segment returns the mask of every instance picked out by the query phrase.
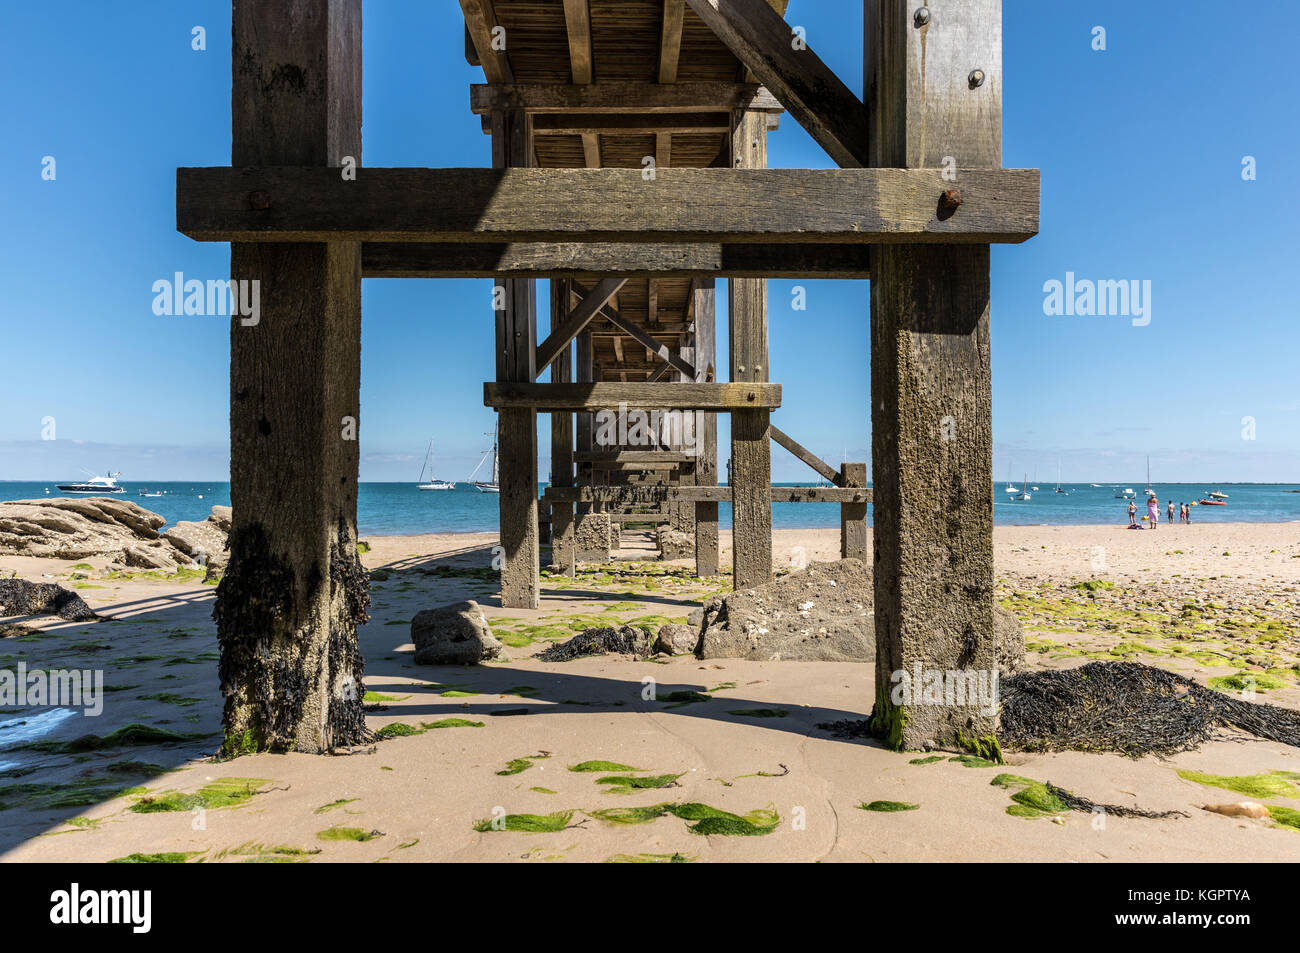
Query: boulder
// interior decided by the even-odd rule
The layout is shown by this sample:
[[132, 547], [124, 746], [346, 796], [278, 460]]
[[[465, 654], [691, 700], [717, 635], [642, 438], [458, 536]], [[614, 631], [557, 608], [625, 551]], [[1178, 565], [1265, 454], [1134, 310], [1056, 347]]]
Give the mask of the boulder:
[[480, 606], [475, 601], [465, 601], [419, 612], [411, 622], [411, 639], [415, 646], [415, 664], [442, 665], [469, 665], [497, 657], [504, 646], [491, 633], [487, 620]]
[[165, 523], [164, 518], [129, 501], [106, 498], [54, 498], [0, 503], [0, 553], [60, 559], [79, 559], [95, 556], [104, 556], [129, 566], [174, 571], [178, 564], [189, 564], [189, 557], [169, 541], [160, 537], [159, 530]]
[[226, 550], [227, 534], [211, 517], [203, 522], [181, 521], [165, 530], [161, 536], [190, 558], [193, 563], [207, 566], [210, 571], [223, 572], [228, 562], [228, 554]]
[[618, 627], [595, 627], [587, 629], [567, 641], [550, 646], [535, 656], [539, 660], [548, 662], [565, 661], [584, 656], [612, 653], [644, 657], [650, 654], [653, 637], [649, 629], [644, 627], [623, 625]]
[[[833, 562], [811, 564], [805, 569], [781, 576], [769, 584], [710, 599], [690, 620], [701, 629], [698, 651], [701, 658], [735, 657], [756, 660], [826, 661], [875, 661], [873, 581], [869, 567], [859, 559], [845, 559]], [[1024, 642], [1022, 626], [1011, 612], [994, 606], [994, 625], [999, 675], [1011, 675], [1023, 666]]]
[[661, 560], [669, 561], [687, 559], [693, 559], [695, 555], [695, 540], [693, 536], [673, 528], [668, 524], [660, 524], [657, 528], [657, 539]]
[[673, 655], [694, 654], [699, 640], [699, 630], [689, 625], [670, 623], [662, 626], [657, 634], [653, 647], [654, 651]]
[[232, 528], [232, 507], [218, 505], [213, 507], [207, 521], [215, 524], [220, 531], [228, 535]]
[[37, 583], [17, 578], [0, 580], [0, 617], [22, 615], [40, 615], [53, 614], [67, 621], [93, 621], [99, 618], [78, 594], [54, 583]]

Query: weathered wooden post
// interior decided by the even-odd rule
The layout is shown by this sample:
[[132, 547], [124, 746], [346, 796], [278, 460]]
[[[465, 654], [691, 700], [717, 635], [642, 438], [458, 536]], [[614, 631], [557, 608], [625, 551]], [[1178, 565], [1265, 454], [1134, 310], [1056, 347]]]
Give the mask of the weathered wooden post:
[[[360, 362], [361, 245], [355, 242], [231, 244], [231, 279], [259, 282], [260, 311], [255, 320], [234, 316], [231, 334], [231, 496], [233, 507], [230, 565], [218, 589], [214, 612], [221, 649], [220, 676], [225, 701], [223, 750], [229, 754], [268, 750], [319, 753], [368, 741], [363, 709], [363, 662], [357, 646], [356, 625], [367, 620], [368, 584], [356, 552]], [[233, 6], [232, 166], [344, 166], [361, 158], [361, 0], [303, 0], [289, 5], [236, 0]], [[251, 209], [274, 208], [277, 195], [254, 192], [247, 197]]]
[[[557, 487], [569, 487], [574, 485], [574, 414], [567, 412], [552, 412], [551, 417], [551, 485]], [[553, 501], [551, 505], [552, 553], [551, 564], [554, 569], [571, 576], [576, 575], [576, 559], [574, 531], [574, 508], [572, 503]], [[561, 325], [570, 312], [570, 282], [566, 279], [551, 279], [550, 325], [553, 330]], [[551, 380], [558, 383], [572, 381], [572, 365], [571, 348], [566, 346], [565, 351], [551, 364]]]
[[[865, 561], [869, 558], [866, 521], [868, 503], [840, 503], [841, 531], [841, 558], [853, 558]], [[846, 463], [841, 466], [841, 485], [845, 487], [866, 487], [867, 481], [865, 463]]]
[[[733, 586], [738, 589], [762, 585], [771, 580], [772, 551], [771, 528], [769, 410], [735, 409], [731, 416], [731, 475], [733, 526]], [[729, 284], [731, 381], [736, 382], [768, 382], [768, 309], [766, 279], [732, 279]], [[754, 111], [738, 111], [732, 115], [732, 166], [738, 169], [766, 168], [766, 114]]]
[[[504, 561], [501, 571], [502, 606], [513, 608], [536, 608], [540, 600], [539, 562], [536, 410], [529, 408], [501, 408], [498, 413], [500, 476], [499, 515]], [[496, 329], [497, 379], [503, 382], [531, 382], [535, 379], [536, 317], [536, 281], [532, 279], [499, 279], [494, 290]], [[530, 117], [522, 110], [499, 110], [492, 115], [493, 163], [495, 168], [534, 166], [534, 155]]]
[[[872, 724], [893, 747], [915, 749], [928, 741], [977, 747], [993, 735], [994, 717], [989, 707], [892, 703], [893, 673], [994, 669], [989, 247], [985, 245], [883, 245], [873, 247], [871, 283], [871, 376], [875, 525], [874, 541], [877, 699]], [[865, 83], [871, 120], [870, 155], [873, 167], [954, 168], [953, 190], [963, 186], [959, 170], [1001, 167], [1001, 0], [928, 0], [921, 12], [905, 0], [865, 0]], [[940, 216], [957, 211], [960, 195], [952, 193]]]
[[[696, 341], [695, 353], [696, 383], [709, 383], [709, 369], [716, 364], [716, 279], [706, 278], [699, 281], [694, 289]], [[716, 576], [719, 570], [719, 539], [718, 530], [719, 504], [715, 502], [700, 502], [695, 504], [696, 573], [700, 577]], [[705, 412], [696, 416], [702, 424], [696, 431], [695, 485], [700, 486], [718, 486], [717, 413]]]

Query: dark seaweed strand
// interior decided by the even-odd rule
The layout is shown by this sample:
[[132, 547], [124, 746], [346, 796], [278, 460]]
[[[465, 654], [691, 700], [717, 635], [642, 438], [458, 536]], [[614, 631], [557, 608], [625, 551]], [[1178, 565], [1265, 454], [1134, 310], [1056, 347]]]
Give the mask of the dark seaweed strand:
[[1107, 814], [1122, 817], [1161, 819], [1176, 817], [1190, 817], [1187, 813], [1179, 810], [1159, 811], [1147, 811], [1142, 809], [1118, 805], [1098, 804], [1088, 799], [1057, 787], [1048, 781], [1045, 786], [1048, 792], [1073, 810], [1089, 813], [1099, 810]]

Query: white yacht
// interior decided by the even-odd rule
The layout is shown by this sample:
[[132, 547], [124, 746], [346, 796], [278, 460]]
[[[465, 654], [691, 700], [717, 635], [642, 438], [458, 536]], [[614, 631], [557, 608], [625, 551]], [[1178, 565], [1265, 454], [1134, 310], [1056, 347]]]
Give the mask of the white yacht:
[[[470, 481], [480, 492], [500, 494], [498, 459], [497, 433], [493, 432], [484, 435], [492, 437], [493, 443], [490, 450], [485, 451], [474, 471], [470, 474]], [[472, 480], [485, 461], [490, 453], [492, 461], [491, 482], [485, 482]]]
[[91, 474], [89, 480], [82, 482], [56, 485], [59, 490], [68, 493], [100, 495], [109, 494], [121, 494], [126, 492], [125, 488], [118, 485], [116, 478], [121, 476], [120, 472], [114, 473], [110, 472], [107, 476], [99, 476]]
[[[453, 482], [438, 480], [432, 477], [433, 469], [433, 442], [431, 439], [424, 463], [417, 484], [417, 489], [423, 491], [439, 491], [454, 490], [457, 485]], [[430, 473], [430, 480], [426, 483], [424, 479], [426, 470]]]

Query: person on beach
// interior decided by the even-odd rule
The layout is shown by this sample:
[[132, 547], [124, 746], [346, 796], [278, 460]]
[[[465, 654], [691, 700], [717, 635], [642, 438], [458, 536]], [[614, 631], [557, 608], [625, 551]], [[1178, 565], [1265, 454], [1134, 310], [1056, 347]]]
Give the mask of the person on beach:
[[1190, 525], [1191, 519], [1191, 504], [1187, 503], [1185, 510], [1185, 520], [1188, 525]]
[[1128, 510], [1130, 522], [1130, 528], [1134, 528], [1138, 525], [1136, 519], [1137, 509], [1136, 504], [1133, 500], [1129, 500]]
[[1167, 503], [1167, 518], [1169, 523], [1172, 524], [1175, 516], [1175, 508], [1173, 500], [1169, 500]]
[[1157, 498], [1153, 496], [1148, 499], [1148, 517], [1150, 524], [1150, 529], [1158, 529], [1159, 506]]

